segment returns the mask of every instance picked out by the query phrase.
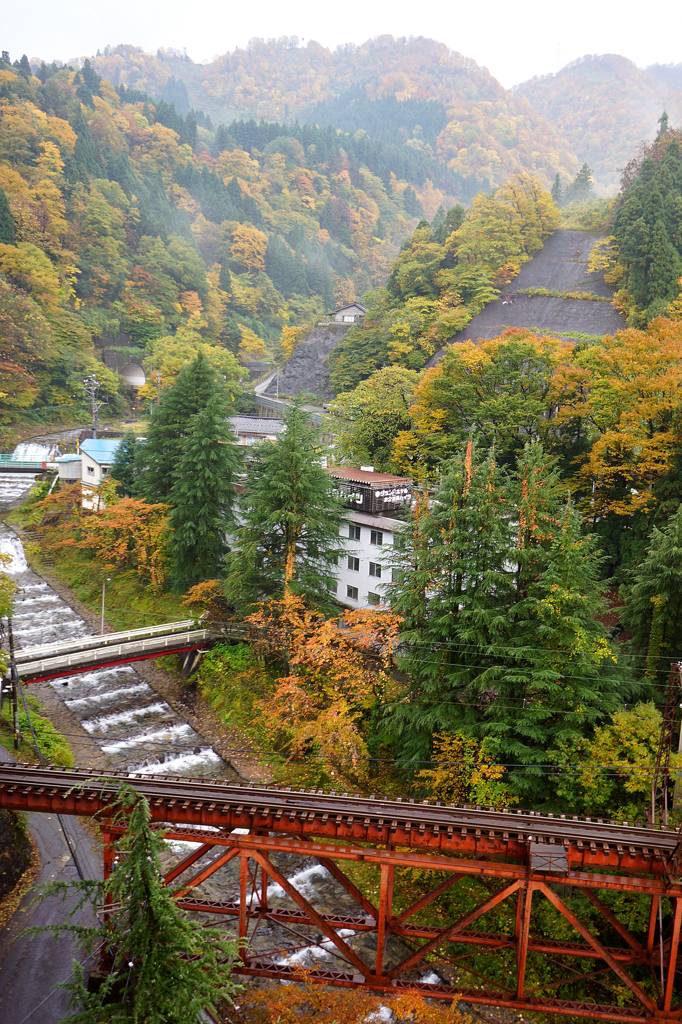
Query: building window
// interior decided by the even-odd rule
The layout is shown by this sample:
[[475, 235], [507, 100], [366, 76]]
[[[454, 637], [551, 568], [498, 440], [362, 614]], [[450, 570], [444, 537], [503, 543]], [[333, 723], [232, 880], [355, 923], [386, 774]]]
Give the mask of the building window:
[[383, 545], [383, 532], [379, 531], [372, 530], [370, 540], [372, 545]]
[[357, 601], [358, 597], [358, 588], [348, 585], [346, 589], [347, 589], [347, 597], [353, 600]]
[[338, 584], [336, 583], [330, 583], [329, 585], [329, 589], [330, 593], [336, 594], [338, 590]]
[[369, 605], [376, 605], [380, 604], [380, 596], [377, 594], [372, 592], [368, 592], [367, 597], [367, 601]]
[[354, 524], [349, 524], [349, 539], [359, 541], [361, 538], [361, 526]]
[[348, 569], [352, 571], [359, 572], [360, 564], [359, 558], [351, 556], [348, 556], [347, 565]]
[[382, 569], [381, 565], [376, 563], [370, 562], [369, 565], [369, 575], [377, 578], [381, 578], [382, 573]]
[[94, 476], [94, 468], [89, 466], [87, 468], [87, 474], [90, 475]]

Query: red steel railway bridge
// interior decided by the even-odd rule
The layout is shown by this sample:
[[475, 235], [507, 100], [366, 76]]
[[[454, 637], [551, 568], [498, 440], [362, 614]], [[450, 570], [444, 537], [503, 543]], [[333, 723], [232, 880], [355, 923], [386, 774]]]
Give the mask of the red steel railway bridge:
[[[677, 833], [662, 828], [524, 811], [504, 811], [251, 785], [237, 786], [214, 781], [120, 774], [149, 800], [152, 818], [170, 839], [196, 844], [164, 878], [186, 910], [233, 917], [244, 948], [240, 973], [294, 981], [299, 975], [280, 949], [256, 951], [252, 941], [262, 921], [276, 922], [301, 945], [324, 940], [339, 966], [315, 970], [309, 978], [325, 985], [368, 988], [382, 994], [413, 988], [432, 998], [460, 998], [467, 1003], [633, 1024], [682, 1020], [682, 851]], [[88, 771], [0, 765], [0, 808], [98, 817], [103, 832], [105, 876], [112, 870], [122, 828], [111, 821], [117, 784]], [[312, 858], [321, 864], [355, 901], [357, 912], [343, 915], [321, 913], [281, 871], [272, 856], [285, 853]], [[422, 923], [422, 912], [442, 894], [466, 879], [481, 879], [487, 895], [463, 915], [438, 927]], [[239, 898], [230, 903], [202, 898], [196, 891], [204, 880], [234, 859], [238, 864]], [[398, 911], [393, 908], [394, 877], [406, 867], [432, 876], [432, 887], [412, 905]], [[371, 900], [349, 878], [347, 864], [358, 861], [373, 868], [380, 880], [378, 900]], [[498, 949], [509, 966], [490, 978], [471, 967], [473, 954]], [[538, 923], [545, 901], [559, 914], [561, 937], [546, 937]], [[485, 930], [486, 915], [506, 901], [509, 907], [507, 931]], [[278, 884], [293, 902], [293, 909], [268, 906], [268, 880]], [[580, 893], [591, 905], [589, 922], [579, 916], [570, 897]], [[371, 936], [371, 955], [355, 951], [349, 934]], [[584, 992], [619, 991], [613, 1005], [588, 998]], [[403, 959], [387, 958], [387, 941], [392, 936], [400, 940]], [[438, 972], [437, 985], [417, 980], [422, 969]], [[528, 967], [543, 957], [552, 973], [535, 973]], [[645, 907], [643, 927], [636, 931], [630, 924]], [[552, 981], [539, 985], [528, 978], [550, 976]], [[590, 979], [608, 983], [605, 988], [590, 987]], [[471, 979], [471, 987], [460, 986], [461, 974]]]

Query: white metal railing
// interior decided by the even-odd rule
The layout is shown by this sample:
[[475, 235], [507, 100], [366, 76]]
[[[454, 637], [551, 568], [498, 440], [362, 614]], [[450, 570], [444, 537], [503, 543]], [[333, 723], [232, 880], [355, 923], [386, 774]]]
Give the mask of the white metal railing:
[[21, 662], [16, 665], [20, 679], [70, 668], [77, 668], [91, 665], [95, 668], [98, 662], [107, 662], [113, 657], [124, 658], [128, 656], [132, 658], [140, 654], [202, 643], [213, 637], [209, 629], [200, 629], [154, 637], [140, 638], [132, 642], [114, 644], [73, 652], [69, 654]]
[[25, 662], [39, 660], [50, 656], [108, 647], [154, 636], [174, 634], [191, 630], [196, 624], [196, 619], [187, 619], [180, 621], [139, 628], [131, 630], [99, 635], [81, 637], [73, 640], [58, 641], [49, 644], [20, 649], [16, 653], [16, 661], [18, 665]]

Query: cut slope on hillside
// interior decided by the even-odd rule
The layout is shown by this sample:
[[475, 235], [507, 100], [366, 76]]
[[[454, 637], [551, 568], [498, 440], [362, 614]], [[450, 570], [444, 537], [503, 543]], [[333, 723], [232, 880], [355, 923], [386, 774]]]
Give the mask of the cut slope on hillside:
[[[555, 232], [531, 261], [525, 265], [504, 296], [491, 303], [460, 332], [452, 338], [450, 344], [482, 338], [493, 338], [508, 328], [516, 327], [564, 338], [577, 335], [602, 336], [625, 328], [625, 319], [611, 304], [613, 293], [604, 282], [601, 274], [589, 273], [587, 267], [590, 252], [598, 240], [597, 236], [563, 229]], [[565, 295], [523, 295], [522, 290], [542, 289]], [[442, 348], [426, 365], [434, 365], [442, 359], [446, 349]], [[590, 293], [594, 298], [568, 298], [565, 293]], [[512, 303], [507, 297], [516, 295]]]
[[309, 391], [320, 397], [330, 397], [328, 356], [343, 338], [350, 325], [346, 324], [330, 324], [316, 327], [306, 339], [297, 345], [287, 363], [270, 382], [263, 393], [267, 396], [294, 396], [304, 391]]

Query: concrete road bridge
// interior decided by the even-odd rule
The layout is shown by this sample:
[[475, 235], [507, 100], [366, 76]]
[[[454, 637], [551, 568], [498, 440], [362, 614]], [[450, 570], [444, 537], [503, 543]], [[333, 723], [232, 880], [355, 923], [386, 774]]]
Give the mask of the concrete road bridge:
[[[309, 981], [388, 994], [413, 989], [431, 997], [574, 1018], [642, 1024], [682, 1021], [680, 935], [682, 923], [682, 851], [679, 834], [664, 828], [518, 810], [502, 811], [336, 793], [121, 773], [149, 802], [152, 819], [169, 840], [195, 844], [164, 878], [185, 910], [235, 918], [244, 951], [239, 972], [288, 981], [301, 979], [294, 960], [287, 954], [323, 940], [335, 967], [324, 964], [307, 975]], [[123, 827], [112, 824], [117, 782], [87, 771], [0, 764], [0, 807], [9, 810], [98, 817], [103, 836], [105, 877], [112, 871]], [[357, 912], [340, 915], [319, 911], [276, 864], [279, 853], [308, 857], [323, 866], [352, 899]], [[462, 916], [433, 926], [422, 914], [441, 894], [468, 879], [482, 879], [486, 890]], [[235, 859], [239, 866], [239, 898], [228, 903], [202, 897], [199, 888], [214, 872]], [[409, 907], [394, 910], [394, 880], [405, 870], [422, 872], [426, 892]], [[292, 947], [256, 950], [253, 940], [261, 922], [278, 922], [292, 938]], [[360, 862], [377, 878], [377, 897], [356, 887], [346, 868]], [[501, 969], [483, 974], [471, 958], [486, 949], [506, 955]], [[540, 923], [547, 902], [561, 920], [560, 937], [546, 937]], [[487, 914], [507, 902], [509, 925], [482, 928]], [[290, 898], [292, 909], [268, 904], [268, 882], [277, 884]], [[404, 953], [388, 958], [387, 941], [397, 937]], [[590, 917], [570, 898], [579, 894], [590, 904]], [[611, 1003], [584, 994], [591, 991], [603, 995], [618, 992]], [[420, 977], [424, 967], [433, 972], [428, 983]], [[471, 977], [471, 987], [461, 988], [461, 976]]]
[[126, 631], [59, 641], [49, 644], [20, 649], [14, 652], [18, 677], [22, 682], [27, 683], [66, 677], [93, 670], [176, 654], [185, 654], [183, 669], [188, 674], [192, 671], [198, 659], [196, 654], [220, 639], [237, 639], [246, 634], [243, 626], [224, 625], [218, 630], [191, 619]]

